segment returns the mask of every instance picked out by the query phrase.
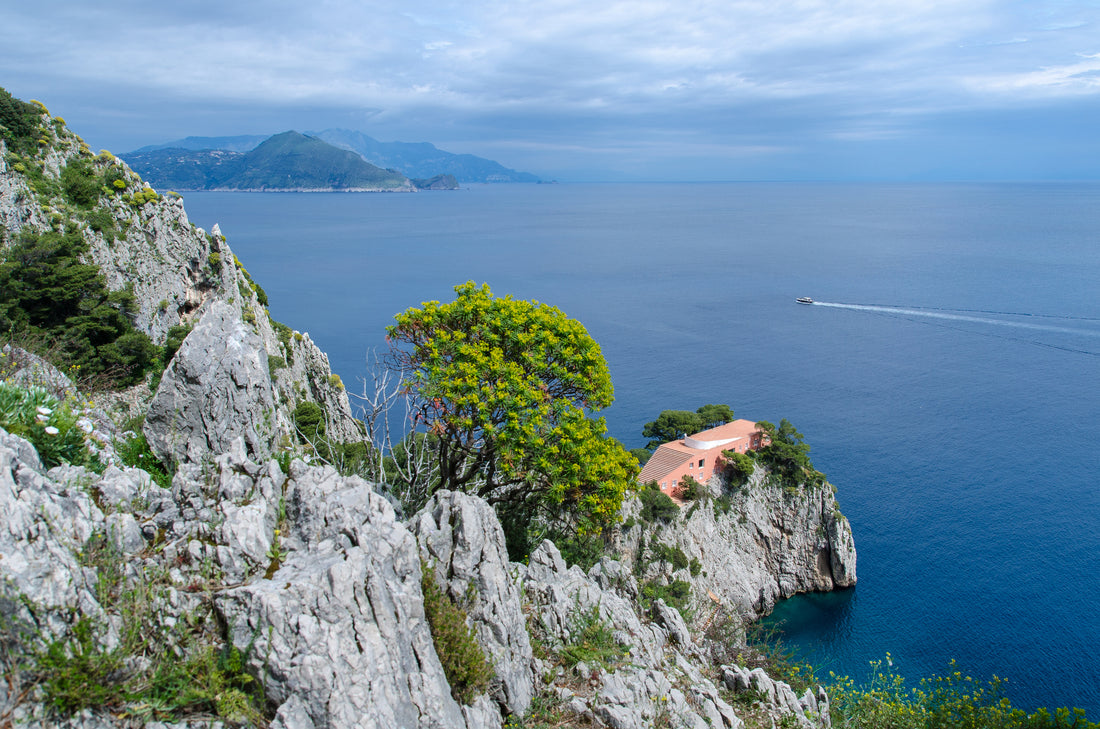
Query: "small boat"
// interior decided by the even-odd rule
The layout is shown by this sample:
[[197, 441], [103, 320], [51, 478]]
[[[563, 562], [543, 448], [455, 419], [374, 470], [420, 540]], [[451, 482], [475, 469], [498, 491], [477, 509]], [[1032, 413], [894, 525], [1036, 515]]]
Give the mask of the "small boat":
[[814, 303], [813, 299], [809, 297], [799, 297], [795, 300], [800, 304], [805, 304], [809, 305]]

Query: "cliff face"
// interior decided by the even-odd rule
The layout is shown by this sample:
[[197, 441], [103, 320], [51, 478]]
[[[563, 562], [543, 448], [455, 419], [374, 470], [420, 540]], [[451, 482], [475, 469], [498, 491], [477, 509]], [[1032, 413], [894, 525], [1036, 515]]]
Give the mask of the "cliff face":
[[[552, 542], [544, 542], [524, 565], [507, 562], [503, 533], [490, 506], [473, 495], [440, 491], [405, 525], [367, 482], [295, 460], [286, 474], [277, 464], [249, 461], [241, 442], [203, 466], [183, 464], [168, 490], [157, 486], [142, 470], [109, 468], [101, 475], [68, 465], [45, 471], [29, 443], [0, 430], [0, 508], [6, 516], [0, 538], [0, 613], [8, 636], [0, 660], [0, 716], [26, 727], [127, 727], [144, 725], [141, 712], [89, 710], [70, 720], [59, 715], [34, 666], [44, 647], [87, 657], [110, 657], [114, 672], [101, 681], [133, 678], [138, 686], [166, 661], [186, 664], [189, 686], [204, 687], [211, 679], [197, 655], [237, 656], [237, 671], [263, 687], [271, 728], [364, 727], [501, 728], [507, 715], [523, 716], [537, 694], [553, 707], [557, 721], [623, 728], [659, 725], [738, 728], [745, 726], [738, 694], [754, 692], [749, 712], [765, 725], [784, 720], [804, 728], [830, 726], [825, 692], [806, 690], [801, 696], [761, 671], [735, 665], [714, 666], [706, 659], [706, 645], [689, 630], [678, 612], [659, 601], [648, 615], [637, 608], [635, 579], [621, 563], [606, 558], [587, 573], [566, 565]], [[475, 638], [496, 669], [487, 693], [464, 705], [455, 701], [429, 627], [421, 584], [421, 561], [432, 565], [443, 590], [465, 604]], [[207, 719], [184, 720], [177, 727], [207, 726]], [[248, 720], [249, 714], [227, 711], [227, 719]], [[593, 629], [605, 636], [596, 652]]]
[[[359, 434], [342, 387], [309, 337], [270, 321], [261, 293], [218, 232], [191, 227], [180, 202], [146, 193], [135, 176], [109, 157], [94, 158], [101, 173], [114, 169], [126, 197], [100, 196], [97, 229], [50, 190], [69, 160], [91, 156], [60, 124], [48, 122], [52, 148], [34, 159], [40, 182], [6, 164], [0, 168], [0, 215], [6, 240], [21, 229], [47, 230], [67, 222], [80, 228], [111, 286], [133, 285], [138, 301], [137, 326], [162, 343], [172, 326], [191, 326], [153, 393], [147, 383], [114, 400], [145, 416], [144, 432], [158, 457], [175, 465], [170, 481], [157, 482], [144, 470], [121, 467], [113, 454], [102, 473], [67, 464], [47, 469], [32, 444], [0, 428], [0, 722], [30, 727], [134, 727], [165, 720], [176, 727], [208, 726], [210, 713], [230, 722], [281, 729], [497, 727], [539, 705], [555, 725], [726, 727], [789, 725], [829, 727], [829, 698], [819, 689], [797, 693], [759, 670], [714, 659], [731, 648], [701, 636], [664, 600], [643, 601], [646, 583], [690, 580], [696, 605], [709, 606], [708, 590], [738, 613], [755, 614], [795, 591], [847, 585], [856, 579], [851, 533], [828, 488], [793, 492], [769, 484], [762, 471], [726, 500], [715, 498], [683, 511], [670, 524], [623, 529], [621, 560], [605, 558], [588, 571], [566, 565], [554, 543], [544, 541], [523, 565], [508, 562], [502, 529], [488, 503], [463, 493], [440, 492], [404, 523], [376, 484], [276, 454], [299, 402], [317, 402], [328, 417], [327, 432], [337, 438]], [[465, 631], [495, 669], [486, 689], [465, 704], [456, 700], [458, 680], [442, 664]], [[448, 632], [431, 623], [422, 565], [430, 566], [445, 601], [464, 609], [464, 624]], [[11, 373], [18, 384], [62, 383], [76, 407], [87, 399], [46, 363]], [[658, 542], [696, 559], [696, 569], [645, 556]], [[109, 437], [104, 411], [88, 411], [88, 439]]]
[[[247, 450], [257, 458], [271, 454], [280, 442], [296, 440], [293, 412], [301, 402], [316, 402], [327, 416], [327, 435], [341, 442], [363, 438], [342, 384], [330, 371], [327, 356], [305, 335], [273, 322], [266, 308], [266, 294], [251, 279], [216, 226], [209, 233], [190, 224], [179, 196], [154, 194], [125, 164], [105, 153], [94, 157], [79, 138], [44, 114], [41, 138], [49, 144], [34, 160], [20, 161], [21, 171], [6, 158], [6, 146], [0, 140], [0, 246], [15, 239], [23, 229], [39, 233], [75, 225], [88, 245], [87, 261], [99, 267], [112, 291], [131, 287], [134, 294], [134, 326], [162, 345], [171, 327], [191, 326], [190, 343], [179, 348], [185, 359], [172, 361], [160, 383], [163, 393], [135, 391], [126, 397], [104, 396], [102, 402], [120, 409], [122, 418], [144, 415], [150, 397], [160, 405], [144, 429], [160, 458], [200, 460], [220, 453], [235, 436], [247, 434]], [[98, 175], [115, 180], [87, 209], [74, 211], [61, 193], [62, 170], [73, 161], [85, 164]], [[225, 362], [207, 355], [216, 339], [224, 341]], [[242, 424], [234, 415], [253, 412], [252, 423]], [[234, 404], [229, 408], [213, 401], [214, 394]], [[201, 381], [195, 381], [196, 368], [203, 370]]]
[[[621, 545], [624, 561], [641, 566], [640, 579], [666, 583], [672, 580], [684, 580], [692, 585], [692, 599], [698, 615], [708, 615], [718, 609], [728, 609], [747, 618], [770, 612], [777, 600], [802, 592], [827, 591], [856, 584], [856, 552], [849, 522], [841, 513], [831, 485], [792, 489], [779, 485], [759, 466], [745, 484], [731, 490], [716, 479], [709, 487], [715, 492], [711, 498], [682, 505], [680, 515], [669, 523], [641, 524], [622, 531]], [[690, 564], [678, 568], [668, 560], [654, 557], [654, 545], [679, 548]], [[638, 520], [640, 506], [635, 502], [627, 511], [628, 523]], [[717, 498], [725, 490], [725, 498]]]

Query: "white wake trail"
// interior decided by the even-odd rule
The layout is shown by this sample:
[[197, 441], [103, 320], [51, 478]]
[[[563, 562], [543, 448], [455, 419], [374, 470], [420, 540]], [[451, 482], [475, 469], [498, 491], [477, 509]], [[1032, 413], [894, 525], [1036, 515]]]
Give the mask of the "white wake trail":
[[931, 311], [878, 305], [862, 305], [815, 301], [812, 305], [844, 309], [877, 312], [895, 315], [914, 316], [928, 318], [984, 324], [1042, 331], [1096, 337], [1100, 337], [1100, 330], [1093, 330], [1063, 327], [1027, 322], [1013, 321]]

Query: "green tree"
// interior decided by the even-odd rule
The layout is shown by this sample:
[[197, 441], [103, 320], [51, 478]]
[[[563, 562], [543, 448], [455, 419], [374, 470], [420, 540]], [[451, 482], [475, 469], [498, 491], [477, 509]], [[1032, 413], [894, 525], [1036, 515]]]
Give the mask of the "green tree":
[[645, 424], [641, 434], [651, 440], [647, 443], [647, 448], [653, 449], [662, 444], [702, 430], [702, 421], [699, 415], [695, 412], [680, 410], [666, 410], [661, 412], [656, 420]]
[[683, 410], [663, 410], [655, 421], [648, 422], [643, 426], [642, 435], [650, 439], [645, 448], [652, 450], [660, 445], [725, 423], [733, 420], [734, 414], [731, 408], [724, 404], [708, 404], [698, 408], [695, 412]]
[[132, 321], [136, 306], [132, 289], [108, 290], [104, 276], [97, 266], [80, 262], [88, 248], [78, 230], [68, 229], [63, 234], [55, 231], [40, 234], [23, 231], [0, 259], [0, 329], [28, 339], [32, 343], [38, 340], [52, 343], [63, 364], [76, 365], [84, 376], [100, 375], [120, 386], [135, 384], [158, 359], [158, 350], [146, 335], [134, 329]]
[[708, 429], [722, 425], [733, 420], [734, 416], [733, 410], [727, 404], [707, 404], [697, 409], [697, 413], [701, 419], [702, 429]]
[[803, 443], [803, 436], [787, 419], [782, 419], [778, 427], [766, 421], [758, 421], [757, 426], [759, 431], [769, 443], [757, 451], [757, 459], [766, 465], [788, 485], [793, 486], [798, 484], [817, 485], [824, 482], [824, 475], [815, 469], [809, 457], [810, 445]]
[[606, 422], [589, 414], [613, 401], [613, 389], [602, 351], [580, 323], [570, 319], [557, 308], [537, 302], [493, 297], [488, 285], [477, 286], [471, 281], [456, 287], [457, 299], [444, 305], [434, 300], [396, 315], [396, 324], [387, 329], [391, 350], [388, 363], [400, 373], [409, 396], [415, 427], [431, 435], [437, 467], [429, 492], [443, 487], [476, 493], [498, 507], [507, 533], [539, 516], [568, 522], [578, 533], [596, 533], [617, 519], [624, 496], [635, 488], [637, 461], [606, 435]]

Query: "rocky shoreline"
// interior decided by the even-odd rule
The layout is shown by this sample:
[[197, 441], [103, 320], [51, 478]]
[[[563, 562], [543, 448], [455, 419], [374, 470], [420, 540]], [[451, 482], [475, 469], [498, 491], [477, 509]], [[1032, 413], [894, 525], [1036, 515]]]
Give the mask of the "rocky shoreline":
[[[124, 436], [113, 422], [136, 421], [156, 458], [175, 467], [164, 482], [102, 450], [103, 472], [66, 464], [47, 468], [31, 443], [0, 428], [0, 619], [5, 629], [0, 651], [0, 727], [265, 726], [291, 729], [335, 727], [514, 727], [535, 706], [551, 708], [565, 725], [626, 727], [830, 726], [828, 696], [813, 687], [799, 694], [759, 670], [724, 660], [736, 628], [719, 644], [706, 634], [718, 611], [733, 629], [795, 592], [853, 585], [856, 562], [851, 530], [829, 486], [795, 489], [776, 485], [762, 467], [740, 488], [712, 482], [713, 494], [668, 520], [645, 521], [638, 500], [628, 502], [616, 538], [617, 560], [606, 557], [586, 571], [566, 564], [554, 542], [544, 541], [524, 564], [509, 562], [501, 526], [488, 503], [465, 493], [438, 491], [420, 511], [403, 519], [384, 486], [288, 455], [304, 411], [321, 412], [326, 436], [336, 443], [364, 440], [343, 386], [309, 336], [271, 320], [263, 291], [233, 254], [217, 227], [208, 233], [190, 224], [179, 198], [157, 196], [117, 160], [100, 154], [93, 164], [116, 169], [121, 188], [96, 204], [111, 224], [71, 217], [112, 290], [133, 287], [136, 327], [161, 345], [172, 331], [185, 335], [161, 376], [92, 403], [108, 439]], [[443, 668], [422, 585], [426, 567], [450, 602], [459, 606], [494, 675], [483, 694], [460, 704]], [[0, 223], [8, 233], [53, 231], [64, 207], [7, 162], [0, 163]], [[91, 157], [79, 139], [44, 115], [50, 150], [41, 155], [40, 175], [56, 181], [70, 159]], [[22, 386], [43, 384], [62, 397], [86, 400], [65, 377], [41, 362], [4, 371]], [[97, 703], [80, 703], [58, 677], [78, 668], [83, 681], [124, 688]], [[162, 694], [148, 693], [175, 669], [201, 698], [180, 709]], [[689, 593], [682, 612], [650, 592], [683, 583]]]

